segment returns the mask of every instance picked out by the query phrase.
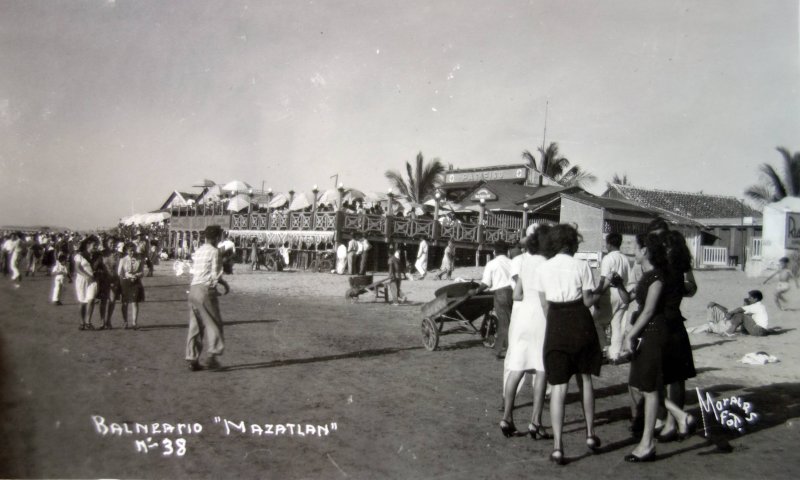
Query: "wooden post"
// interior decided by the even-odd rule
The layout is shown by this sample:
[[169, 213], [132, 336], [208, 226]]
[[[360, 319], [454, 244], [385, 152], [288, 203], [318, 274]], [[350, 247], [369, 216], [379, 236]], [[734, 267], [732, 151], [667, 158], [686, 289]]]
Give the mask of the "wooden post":
[[394, 216], [393, 213], [393, 201], [394, 195], [390, 187], [387, 194], [388, 201], [387, 210], [385, 214], [386, 220], [384, 233], [387, 245], [390, 243], [393, 231]]
[[434, 206], [434, 220], [432, 230], [432, 242], [434, 245], [438, 243], [438, 241], [440, 234], [439, 211], [439, 200], [441, 196], [440, 192], [437, 190], [434, 196], [435, 205]]
[[267, 194], [268, 198], [267, 211], [266, 226], [266, 230], [270, 230], [271, 220], [271, 205], [270, 205], [273, 197], [273, 193], [271, 188], [269, 188]]
[[248, 215], [248, 220], [247, 224], [249, 230], [253, 230], [252, 212], [253, 190], [252, 188], [249, 188], [248, 192], [249, 196]]
[[528, 207], [529, 207], [528, 203], [523, 203], [523, 208], [522, 227], [521, 229], [520, 238], [524, 238], [525, 235], [527, 230], [528, 224]]
[[484, 231], [485, 207], [485, 200], [481, 197], [480, 202], [479, 220], [477, 229], [477, 239], [478, 243], [476, 253], [476, 267], [480, 266], [479, 264], [480, 254], [480, 250], [483, 248], [485, 232]]
[[317, 201], [318, 187], [315, 183], [312, 190], [313, 196], [312, 211], [312, 215], [310, 225], [311, 230], [315, 230], [316, 221]]

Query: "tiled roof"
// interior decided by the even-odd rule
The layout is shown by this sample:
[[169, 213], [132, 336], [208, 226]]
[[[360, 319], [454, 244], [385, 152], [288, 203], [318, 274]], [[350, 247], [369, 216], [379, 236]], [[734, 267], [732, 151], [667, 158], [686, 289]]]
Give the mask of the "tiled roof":
[[667, 212], [671, 212], [696, 219], [713, 218], [737, 218], [745, 216], [754, 217], [760, 217], [761, 213], [745, 204], [735, 197], [685, 192], [669, 191], [653, 189], [645, 189], [626, 185], [612, 184], [604, 196], [611, 198], [623, 198], [644, 206], [661, 209]]

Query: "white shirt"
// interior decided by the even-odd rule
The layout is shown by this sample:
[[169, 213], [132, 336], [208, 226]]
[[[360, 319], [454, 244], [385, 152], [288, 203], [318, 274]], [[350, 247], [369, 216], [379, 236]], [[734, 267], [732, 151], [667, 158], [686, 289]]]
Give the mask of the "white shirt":
[[233, 241], [232, 242], [229, 238], [222, 241], [218, 244], [218, 248], [221, 252], [225, 252], [229, 251], [235, 253], [235, 245]]
[[421, 240], [419, 244], [419, 246], [417, 254], [417, 259], [419, 259], [423, 258], [427, 259], [428, 249], [428, 244], [425, 240]]
[[344, 244], [340, 244], [337, 249], [337, 258], [339, 259], [343, 259], [347, 257], [347, 248]]
[[593, 290], [595, 286], [591, 270], [587, 261], [576, 259], [569, 255], [559, 253], [540, 266], [540, 274], [536, 278], [534, 288], [539, 291], [544, 292], [547, 301], [559, 303], [571, 302], [582, 299], [584, 290]]
[[618, 251], [609, 252], [602, 260], [600, 267], [600, 275], [610, 281], [612, 273], [616, 273], [622, 277], [623, 281], [623, 285], [628, 285], [630, 278], [630, 263], [625, 255]]
[[514, 282], [511, 276], [511, 265], [512, 261], [505, 255], [499, 255], [487, 263], [483, 273], [481, 283], [487, 285], [490, 291], [494, 291], [502, 288], [509, 287], [514, 288]]
[[765, 306], [760, 301], [749, 305], [742, 306], [743, 311], [747, 314], [751, 314], [755, 323], [762, 328], [768, 328], [768, 314]]

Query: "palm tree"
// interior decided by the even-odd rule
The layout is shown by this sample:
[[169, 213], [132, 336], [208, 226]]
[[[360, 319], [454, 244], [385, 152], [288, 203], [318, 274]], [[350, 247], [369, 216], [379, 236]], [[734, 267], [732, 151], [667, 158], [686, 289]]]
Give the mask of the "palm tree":
[[570, 166], [569, 160], [560, 154], [557, 143], [551, 142], [546, 149], [538, 148], [539, 155], [541, 159], [538, 165], [535, 157], [530, 151], [526, 150], [522, 152], [522, 158], [527, 161], [530, 166], [539, 172], [551, 178], [563, 186], [584, 186], [592, 183], [597, 180], [594, 175], [582, 169], [577, 165]]
[[760, 165], [759, 169], [762, 177], [761, 183], [749, 187], [744, 193], [748, 198], [761, 205], [778, 201], [788, 196], [800, 197], [800, 152], [792, 153], [784, 147], [777, 147], [776, 150], [783, 156], [784, 170], [783, 179], [772, 166], [766, 163]]
[[620, 175], [615, 172], [611, 180], [612, 181], [607, 182], [607, 187], [609, 188], [614, 184], [618, 185], [622, 185], [631, 186], [632, 184], [628, 178], [627, 174], [623, 174], [620, 178]]
[[416, 157], [416, 164], [414, 170], [409, 162], [406, 162], [407, 179], [404, 179], [400, 173], [394, 170], [386, 170], [385, 175], [392, 185], [399, 193], [410, 201], [416, 203], [423, 203], [428, 196], [432, 195], [435, 189], [441, 182], [445, 168], [437, 157], [425, 164], [422, 152], [419, 152]]

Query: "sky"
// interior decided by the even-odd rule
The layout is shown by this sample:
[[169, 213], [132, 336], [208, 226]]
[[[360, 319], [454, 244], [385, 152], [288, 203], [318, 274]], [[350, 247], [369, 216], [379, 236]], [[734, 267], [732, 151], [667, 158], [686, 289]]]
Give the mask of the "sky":
[[569, 1], [397, 0], [281, 1], [1, 0], [0, 15], [0, 225], [56, 225], [83, 229], [111, 227], [123, 216], [158, 209], [173, 190], [189, 191], [204, 178], [222, 183], [235, 179], [280, 191], [333, 187], [335, 174], [347, 187], [386, 192], [385, 170], [402, 168], [419, 153], [459, 168], [520, 163], [522, 151], [541, 147], [547, 107], [547, 142], [557, 142], [563, 155], [599, 178], [589, 190], [599, 195], [616, 172], [640, 187], [742, 196], [745, 189], [758, 181], [758, 164], [781, 165], [777, 145], [800, 152], [800, 45], [798, 0], [747, 1], [737, 0], [672, 1], [654, 0]]

